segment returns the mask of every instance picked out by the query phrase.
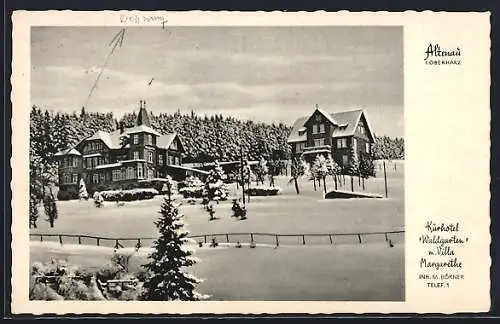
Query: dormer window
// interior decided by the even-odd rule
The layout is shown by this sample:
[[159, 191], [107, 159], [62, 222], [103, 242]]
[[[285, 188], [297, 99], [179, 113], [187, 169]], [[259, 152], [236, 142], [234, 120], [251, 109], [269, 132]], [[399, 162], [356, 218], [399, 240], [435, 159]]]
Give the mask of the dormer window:
[[139, 158], [139, 152], [138, 151], [134, 151], [133, 154], [133, 158], [134, 160], [138, 160]]
[[305, 134], [306, 130], [306, 128], [302, 128], [298, 130], [298, 135], [301, 136]]
[[312, 132], [313, 134], [317, 134], [318, 132], [318, 126], [317, 124], [313, 124], [312, 128]]
[[177, 150], [177, 144], [175, 140], [173, 141], [172, 142], [169, 148], [173, 150]]
[[319, 123], [319, 132], [321, 133], [325, 133], [325, 126], [322, 122], [320, 125]]

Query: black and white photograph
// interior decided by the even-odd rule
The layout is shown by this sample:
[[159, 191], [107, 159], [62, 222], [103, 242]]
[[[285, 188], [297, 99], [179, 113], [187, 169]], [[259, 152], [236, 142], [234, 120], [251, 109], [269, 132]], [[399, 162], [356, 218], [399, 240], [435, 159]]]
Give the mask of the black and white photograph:
[[405, 301], [405, 178], [403, 26], [170, 26], [160, 23], [152, 27], [64, 26], [32, 26], [30, 32], [29, 197], [29, 300], [163, 301]]

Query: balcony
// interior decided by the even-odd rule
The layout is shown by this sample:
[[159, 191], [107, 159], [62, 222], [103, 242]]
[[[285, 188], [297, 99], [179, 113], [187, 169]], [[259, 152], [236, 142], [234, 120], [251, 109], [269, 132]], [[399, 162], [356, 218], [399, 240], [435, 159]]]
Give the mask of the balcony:
[[331, 146], [329, 145], [322, 145], [320, 146], [313, 146], [305, 147], [301, 154], [303, 154], [307, 155], [308, 154], [328, 153], [331, 153]]

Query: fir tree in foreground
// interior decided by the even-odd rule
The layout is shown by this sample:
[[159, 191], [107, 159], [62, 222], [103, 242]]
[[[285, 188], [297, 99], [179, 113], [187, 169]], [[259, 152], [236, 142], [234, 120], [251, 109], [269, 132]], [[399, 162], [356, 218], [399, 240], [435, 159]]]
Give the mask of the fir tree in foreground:
[[155, 251], [149, 256], [150, 262], [143, 266], [149, 274], [144, 284], [145, 290], [141, 299], [151, 301], [162, 301], [173, 300], [190, 301], [203, 299], [207, 297], [195, 291], [196, 286], [200, 283], [200, 280], [190, 274], [183, 272], [182, 269], [192, 266], [196, 263], [196, 258], [192, 257], [192, 252], [184, 248], [184, 244], [188, 241], [187, 237], [188, 233], [183, 227], [182, 216], [177, 205], [167, 195], [164, 200], [161, 206], [160, 219], [155, 222], [160, 234], [159, 238], [154, 242], [153, 247]]

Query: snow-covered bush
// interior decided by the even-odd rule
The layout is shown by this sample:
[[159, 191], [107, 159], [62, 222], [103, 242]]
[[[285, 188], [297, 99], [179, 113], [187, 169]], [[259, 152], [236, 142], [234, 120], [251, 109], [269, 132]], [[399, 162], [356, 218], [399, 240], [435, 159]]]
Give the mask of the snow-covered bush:
[[203, 196], [204, 184], [198, 177], [190, 176], [183, 183], [183, 185], [181, 189], [179, 189], [179, 193], [183, 195], [184, 198], [200, 198]]
[[277, 187], [259, 186], [255, 187], [251, 188], [245, 189], [245, 193], [250, 196], [272, 196], [279, 195], [281, 192], [281, 188]]
[[89, 271], [72, 266], [63, 260], [52, 260], [46, 263], [36, 262], [32, 264], [32, 269], [31, 273], [35, 282], [30, 294], [30, 300], [104, 300], [104, 297], [98, 288], [94, 276]]
[[117, 190], [103, 191], [100, 193], [105, 201], [129, 201], [142, 200], [151, 199], [160, 193], [155, 189], [149, 188], [147, 189], [141, 189], [121, 190]]

